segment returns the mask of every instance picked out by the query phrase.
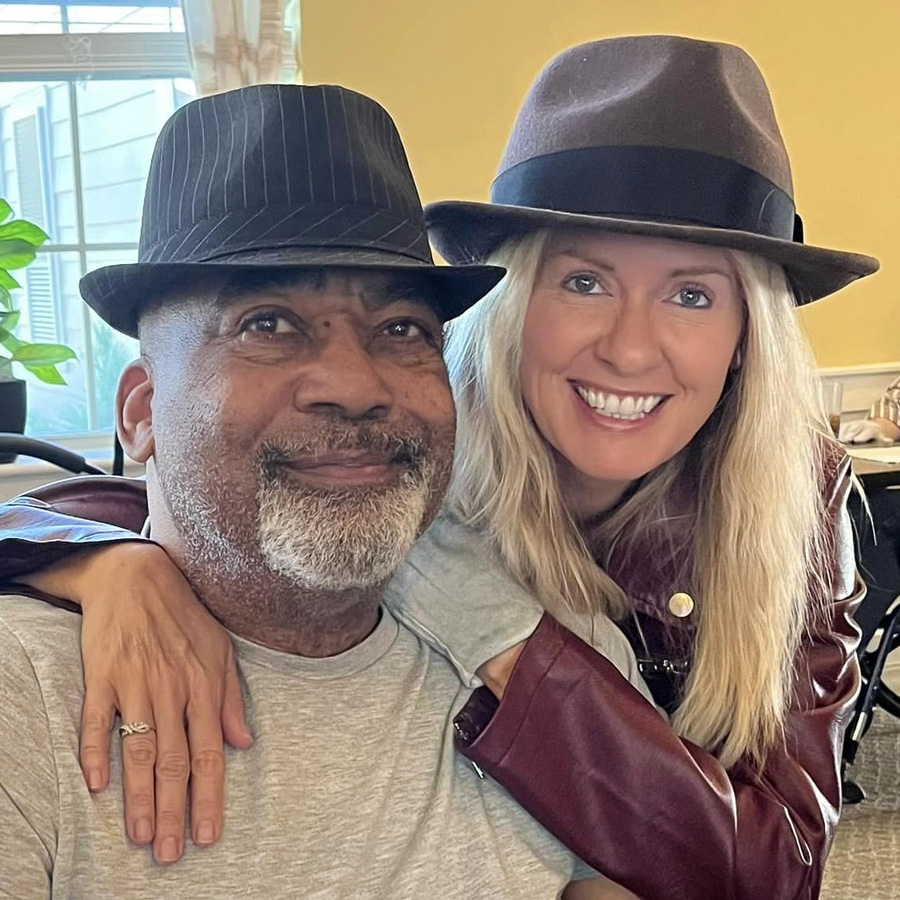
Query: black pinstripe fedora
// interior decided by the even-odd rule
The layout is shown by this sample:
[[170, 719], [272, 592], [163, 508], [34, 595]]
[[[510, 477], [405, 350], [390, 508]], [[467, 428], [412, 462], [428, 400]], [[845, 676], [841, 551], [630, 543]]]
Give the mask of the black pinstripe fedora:
[[790, 163], [763, 75], [749, 55], [738, 46], [668, 35], [611, 38], [574, 46], [555, 57], [538, 76], [519, 111], [487, 203], [449, 201], [428, 205], [425, 215], [435, 248], [450, 262], [481, 261], [507, 239], [543, 228], [579, 227], [608, 232], [672, 238], [757, 253], [782, 265], [791, 281], [798, 304], [821, 298], [878, 269], [878, 261], [868, 255], [805, 245], [801, 220], [795, 210]]
[[260, 85], [202, 98], [177, 110], [161, 130], [151, 161], [145, 197], [137, 263], [103, 267], [85, 275], [79, 284], [84, 299], [110, 326], [136, 337], [139, 317], [146, 303], [186, 278], [220, 267], [259, 269], [328, 266], [402, 271], [422, 278], [446, 319], [466, 310], [500, 280], [505, 271], [494, 266], [435, 266], [429, 247], [421, 203], [396, 126], [386, 111], [371, 98], [338, 86]]

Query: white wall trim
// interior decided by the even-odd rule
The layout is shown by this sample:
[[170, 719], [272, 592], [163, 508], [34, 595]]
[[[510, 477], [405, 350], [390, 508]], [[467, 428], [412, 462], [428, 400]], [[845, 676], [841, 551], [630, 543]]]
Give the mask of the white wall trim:
[[868, 363], [848, 366], [832, 367], [820, 367], [818, 370], [820, 375], [827, 378], [848, 376], [852, 377], [862, 374], [878, 374], [891, 373], [900, 371], [900, 361], [887, 361], [889, 362]]

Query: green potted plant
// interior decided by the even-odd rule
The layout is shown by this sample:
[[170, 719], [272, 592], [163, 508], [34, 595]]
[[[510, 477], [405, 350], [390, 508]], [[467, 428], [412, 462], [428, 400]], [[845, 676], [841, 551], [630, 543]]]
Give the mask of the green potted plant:
[[[18, 364], [42, 381], [51, 384], [66, 384], [56, 365], [76, 357], [74, 352], [66, 345], [28, 342], [15, 335], [21, 315], [13, 304], [12, 292], [21, 286], [10, 271], [24, 268], [35, 259], [37, 249], [48, 239], [46, 233], [35, 224], [22, 219], [15, 219], [9, 203], [0, 198], [0, 432], [24, 432], [27, 407], [26, 383], [15, 375], [13, 364]], [[12, 458], [0, 455], [0, 462], [9, 462]]]

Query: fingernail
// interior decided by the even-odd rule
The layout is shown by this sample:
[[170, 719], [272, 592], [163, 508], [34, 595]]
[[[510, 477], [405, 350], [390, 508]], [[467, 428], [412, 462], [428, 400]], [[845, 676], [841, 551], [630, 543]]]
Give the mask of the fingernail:
[[87, 774], [87, 783], [89, 791], [99, 791], [102, 787], [102, 779], [100, 771], [95, 769], [90, 769]]
[[159, 853], [159, 861], [165, 863], [175, 862], [178, 858], [178, 843], [175, 837], [170, 836], [164, 839], [161, 845]]
[[199, 844], [213, 844], [215, 836], [213, 824], [209, 821], [203, 821], [199, 823], [197, 830], [196, 842]]
[[151, 823], [148, 818], [142, 818], [137, 821], [135, 825], [135, 836], [138, 843], [147, 843], [152, 840], [153, 834]]

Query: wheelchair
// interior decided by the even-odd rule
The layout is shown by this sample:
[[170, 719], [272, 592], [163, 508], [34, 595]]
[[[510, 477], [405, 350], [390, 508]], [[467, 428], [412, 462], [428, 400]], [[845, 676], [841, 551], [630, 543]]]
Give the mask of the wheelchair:
[[[875, 534], [881, 533], [881, 544], [874, 543], [866, 511], [857, 495], [852, 495], [849, 504], [855, 533], [858, 567], [869, 588], [869, 592], [857, 612], [856, 618], [862, 633], [859, 655], [862, 688], [845, 736], [841, 768], [845, 803], [854, 804], [865, 800], [865, 794], [856, 782], [847, 777], [847, 769], [854, 764], [861, 740], [871, 726], [876, 707], [900, 719], [900, 697], [882, 678], [890, 655], [900, 646], [900, 531], [895, 527], [900, 520], [900, 481], [894, 472], [864, 477], [864, 482], [875, 519]], [[887, 528], [882, 520], [889, 513], [894, 519]]]
[[90, 463], [82, 456], [49, 442], [15, 433], [0, 432], [0, 459], [25, 456], [46, 461], [66, 471], [76, 474], [95, 474], [104, 475], [108, 473]]

